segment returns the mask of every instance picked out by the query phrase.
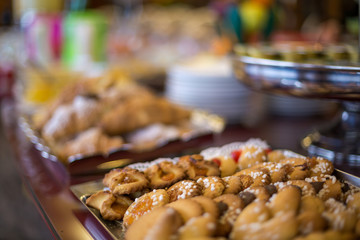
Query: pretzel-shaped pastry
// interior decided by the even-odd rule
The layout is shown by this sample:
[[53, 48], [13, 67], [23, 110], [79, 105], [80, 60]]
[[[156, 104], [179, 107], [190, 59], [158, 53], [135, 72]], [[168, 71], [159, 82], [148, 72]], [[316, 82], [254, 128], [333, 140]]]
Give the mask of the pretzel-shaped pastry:
[[168, 161], [164, 161], [157, 164], [151, 166], [147, 168], [144, 172], [150, 181], [150, 187], [154, 189], [163, 188], [167, 187], [183, 179], [186, 175], [183, 169], [179, 167], [171, 162]]
[[179, 166], [185, 170], [189, 178], [194, 180], [198, 178], [196, 177], [203, 176], [220, 176], [220, 171], [219, 167], [216, 163], [212, 161], [208, 161], [204, 160], [203, 156], [199, 155], [188, 155], [181, 157], [178, 162], [178, 166]]
[[123, 217], [127, 209], [132, 203], [133, 202], [129, 197], [123, 196], [115, 196], [109, 191], [100, 191], [87, 198], [86, 200], [86, 204], [91, 207], [95, 208], [99, 210], [102, 217], [107, 220], [121, 220]]
[[181, 217], [179, 213], [173, 209], [169, 207], [162, 206], [153, 210], [136, 221], [128, 228], [125, 234], [125, 239], [128, 240], [160, 239], [170, 239], [176, 233], [178, 229], [183, 223]]
[[184, 180], [176, 183], [167, 190], [168, 195], [169, 193], [169, 198], [170, 202], [175, 201], [179, 199], [184, 199], [193, 197], [198, 196], [202, 194], [202, 189], [201, 185], [200, 185], [194, 181], [190, 180]]
[[225, 188], [225, 184], [223, 180], [219, 177], [215, 177], [213, 176], [211, 177], [200, 177], [197, 181], [197, 183], [201, 185], [203, 190], [202, 191], [202, 195], [206, 197], [213, 198], [220, 196], [223, 192]]
[[143, 173], [135, 169], [127, 167], [122, 169], [114, 169], [105, 175], [103, 182], [104, 185], [110, 188], [110, 189], [114, 194], [119, 196], [123, 194], [128, 194], [143, 190], [145, 188], [148, 186], [148, 181]]
[[123, 220], [123, 223], [124, 227], [128, 227], [135, 221], [142, 216], [146, 214], [154, 209], [158, 207], [163, 206], [169, 202], [169, 197], [166, 191], [162, 189], [157, 189], [159, 190], [154, 190], [151, 192], [145, 194], [139, 198], [134, 201], [129, 207], [125, 213]]

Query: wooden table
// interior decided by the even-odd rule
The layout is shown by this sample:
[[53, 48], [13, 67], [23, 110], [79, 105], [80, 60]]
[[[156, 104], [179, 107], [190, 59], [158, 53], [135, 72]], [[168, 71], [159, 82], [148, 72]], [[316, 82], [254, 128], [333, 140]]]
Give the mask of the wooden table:
[[[72, 193], [68, 188], [73, 184], [101, 178], [102, 175], [94, 176], [78, 177], [70, 176], [65, 167], [58, 162], [49, 160], [42, 157], [39, 151], [35, 149], [33, 144], [31, 144], [17, 125], [17, 115], [12, 101], [4, 101], [2, 108], [3, 121], [7, 136], [15, 154], [18, 167], [24, 183], [35, 204], [53, 235], [55, 239], [112, 239], [108, 233], [92, 215]], [[267, 117], [257, 127], [251, 128], [246, 128], [241, 126], [235, 125], [228, 126], [223, 133], [215, 137], [210, 145], [218, 146], [235, 141], [244, 141], [250, 138], [260, 138], [265, 140], [274, 148], [286, 148], [302, 154], [307, 153], [300, 147], [300, 140], [310, 131], [321, 124], [327, 119], [322, 117], [302, 118]], [[354, 166], [350, 167], [345, 163], [335, 163], [336, 167], [360, 176], [359, 166]], [[209, 146], [208, 142], [206, 146], [199, 146], [199, 149]]]

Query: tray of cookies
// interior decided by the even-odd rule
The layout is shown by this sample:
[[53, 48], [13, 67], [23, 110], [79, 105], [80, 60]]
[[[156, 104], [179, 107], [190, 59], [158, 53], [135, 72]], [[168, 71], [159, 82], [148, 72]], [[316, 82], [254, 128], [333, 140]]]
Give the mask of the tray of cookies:
[[136, 83], [125, 77], [106, 77], [101, 78], [85, 78], [66, 87], [55, 100], [45, 106], [36, 108], [32, 113], [23, 112], [19, 121], [19, 125], [41, 153], [43, 157], [63, 162], [68, 167], [71, 174], [84, 174], [123, 166], [135, 161], [143, 161], [159, 157], [161, 153], [169, 153], [176, 152], [211, 141], [213, 135], [222, 131], [225, 125], [225, 121], [222, 117], [197, 109], [187, 109], [172, 103], [163, 97], [159, 96], [147, 88]]
[[335, 169], [331, 161], [323, 158], [303, 156], [287, 150], [277, 149], [273, 150], [266, 142], [260, 139], [250, 139], [245, 142], [236, 142], [220, 147], [208, 148], [195, 155], [186, 155], [175, 158], [161, 158], [154, 161], [134, 164], [122, 168], [114, 169], [107, 173], [102, 180], [89, 182], [72, 186], [71, 190], [111, 235], [115, 239], [297, 239], [358, 239], [360, 235], [360, 178]]

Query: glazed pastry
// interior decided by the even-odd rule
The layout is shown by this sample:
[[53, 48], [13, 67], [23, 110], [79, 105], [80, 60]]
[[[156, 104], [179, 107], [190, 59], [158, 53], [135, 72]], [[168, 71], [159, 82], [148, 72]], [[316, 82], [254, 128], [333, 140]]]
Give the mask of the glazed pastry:
[[177, 201], [175, 200], [181, 199], [185, 199], [201, 195], [202, 193], [202, 189], [201, 185], [200, 185], [194, 181], [190, 180], [184, 180], [179, 182], [178, 182], [171, 186], [167, 191], [169, 198], [170, 202]]
[[296, 237], [294, 240], [341, 240], [353, 240], [355, 239], [355, 235], [351, 233], [346, 233], [338, 231], [330, 230], [328, 230], [324, 232], [317, 232], [311, 233], [305, 236]]
[[[165, 233], [169, 239], [214, 239], [223, 237], [229, 239], [290, 239], [309, 239], [329, 237], [328, 233], [334, 233], [338, 238], [353, 239], [356, 235], [360, 236], [360, 190], [349, 184], [341, 182], [334, 176], [326, 174], [316, 174], [320, 172], [332, 172], [332, 167], [327, 160], [315, 158], [287, 157], [292, 155], [284, 153], [284, 157], [278, 163], [272, 162], [263, 162], [237, 172], [230, 176], [221, 178], [217, 176], [206, 176], [210, 172], [219, 168], [206, 168], [215, 164], [212, 157], [205, 161], [201, 155], [190, 155], [181, 157], [176, 165], [169, 162], [165, 162], [143, 169], [149, 178], [157, 174], [168, 179], [166, 170], [173, 168], [180, 169], [186, 173], [183, 179], [173, 184], [167, 189], [160, 189], [147, 193], [157, 186], [149, 185], [129, 195], [137, 194], [139, 198], [129, 206], [123, 218], [124, 226], [128, 227], [147, 216], [149, 212], [162, 206], [174, 209], [177, 215], [181, 220], [181, 224], [176, 226], [176, 230], [171, 230], [171, 236]], [[98, 200], [93, 201], [93, 206], [106, 206], [107, 211], [102, 211], [105, 217], [111, 220], [117, 207], [110, 207], [116, 203], [112, 185], [123, 185], [119, 179], [120, 172], [133, 173], [131, 169], [109, 171], [103, 180], [105, 185], [109, 186], [111, 192], [100, 194]], [[215, 149], [213, 154], [219, 156], [226, 151], [231, 152], [230, 147], [222, 152]], [[160, 231], [154, 230], [155, 236], [161, 239]], [[169, 178], [173, 177], [171, 173]]]
[[301, 191], [299, 187], [293, 185], [289, 185], [279, 190], [278, 194], [274, 194], [270, 201], [269, 206], [270, 209], [273, 215], [274, 216], [280, 214], [280, 216], [283, 212], [290, 213], [292, 212], [295, 216], [296, 215], [299, 209], [301, 201]]
[[237, 218], [234, 224], [230, 237], [232, 239], [292, 239], [296, 235], [298, 230], [297, 225], [297, 221], [295, 217], [295, 212], [290, 212], [282, 211], [278, 214], [274, 216], [265, 201], [258, 200], [260, 201], [255, 201], [248, 205], [240, 214]]
[[182, 218], [184, 223], [185, 223], [191, 219], [192, 218], [197, 217], [203, 214], [203, 209], [199, 203], [190, 199], [180, 199], [165, 205], [168, 207], [170, 207], [174, 209], [180, 214]]
[[162, 189], [157, 189], [159, 190], [154, 190], [151, 192], [145, 194], [139, 198], [134, 201], [129, 207], [125, 213], [123, 220], [123, 224], [126, 228], [130, 226], [131, 224], [142, 216], [150, 212], [156, 208], [163, 206], [168, 203], [169, 203], [169, 197], [166, 191]]
[[288, 158], [280, 161], [281, 164], [287, 164], [290, 168], [288, 171], [287, 179], [292, 180], [303, 180], [308, 177], [309, 177], [310, 174], [308, 162], [306, 158]]
[[273, 184], [279, 189], [281, 189], [289, 185], [291, 185], [298, 186], [301, 190], [301, 192], [303, 196], [310, 195], [316, 195], [316, 190], [312, 184], [304, 180], [290, 180], [286, 182], [280, 182]]
[[87, 198], [86, 200], [86, 204], [91, 207], [95, 208], [99, 210], [102, 217], [103, 218], [107, 220], [121, 220], [123, 217], [127, 209], [132, 203], [133, 202], [129, 197], [125, 196], [120, 196], [116, 197], [109, 191], [100, 191]]
[[223, 180], [219, 177], [211, 176], [213, 177], [201, 177], [197, 179], [197, 183], [201, 186], [202, 186], [202, 195], [206, 197], [213, 198], [220, 196], [223, 192], [225, 188], [225, 184]]
[[268, 163], [269, 162], [278, 163], [282, 160], [286, 158], [286, 156], [285, 156], [283, 151], [281, 150], [273, 150], [271, 151], [267, 154]]
[[253, 184], [252, 182], [251, 186], [262, 186], [267, 185], [271, 183], [271, 179], [269, 173], [268, 175], [268, 170], [258, 169], [245, 169], [236, 173], [235, 176], [239, 176], [244, 175], [250, 176], [253, 180]]
[[238, 165], [240, 169], [244, 169], [249, 168], [260, 163], [267, 161], [267, 158], [266, 149], [262, 148], [262, 146], [252, 145], [254, 144], [247, 144], [249, 145], [245, 145], [241, 151], [241, 154], [238, 163]]
[[298, 229], [298, 224], [293, 212], [289, 212], [285, 213], [276, 216], [266, 221], [260, 223], [256, 222], [242, 225], [242, 227], [236, 223], [231, 233], [231, 239], [258, 240], [269, 239], [280, 240], [287, 239], [291, 239], [296, 236]]
[[260, 200], [258, 201], [254, 201], [245, 208], [239, 215], [236, 219], [235, 223], [234, 224], [234, 229], [243, 226], [245, 226], [252, 223], [261, 223], [266, 221], [270, 219], [271, 217], [271, 212], [267, 206], [266, 205], [266, 201], [262, 201]]
[[331, 229], [343, 232], [353, 232], [355, 229], [357, 221], [355, 211], [353, 211], [353, 209], [348, 208], [342, 203], [332, 198], [331, 198], [325, 201], [325, 210], [322, 215], [328, 220], [329, 226]]
[[251, 169], [255, 169], [262, 170], [266, 169], [270, 176], [271, 180], [272, 183], [281, 182], [283, 182], [287, 180], [287, 175], [288, 175], [290, 170], [289, 166], [280, 163], [268, 162], [263, 162], [263, 163], [255, 165], [256, 166], [251, 167]]
[[212, 161], [218, 162], [219, 164], [221, 175], [221, 177], [224, 177], [232, 175], [236, 172], [237, 168], [237, 164], [232, 157], [227, 156], [223, 156], [221, 157], [217, 157], [211, 160]]
[[249, 187], [254, 183], [254, 179], [251, 176], [247, 175], [239, 174], [239, 172], [235, 174], [234, 175], [234, 176], [239, 177], [242, 185], [243, 187], [243, 189], [247, 189]]
[[129, 197], [125, 196], [115, 196], [113, 195], [112, 197], [104, 201], [100, 209], [100, 213], [103, 218], [107, 220], [121, 220], [123, 217], [125, 213], [128, 208], [133, 202]]
[[327, 175], [324, 175], [320, 176], [314, 176], [310, 178], [308, 178], [304, 179], [308, 182], [313, 183], [311, 184], [317, 183], [317, 185], [320, 185], [319, 191], [317, 193], [318, 196], [325, 201], [326, 200], [330, 198], [334, 198], [338, 200], [340, 200], [342, 196], [342, 188], [341, 183], [337, 180], [335, 176]]
[[150, 187], [154, 189], [167, 187], [183, 179], [186, 175], [183, 169], [168, 161], [164, 161], [157, 164], [153, 165], [147, 168], [144, 172], [146, 176], [150, 181]]
[[333, 173], [334, 169], [334, 167], [331, 161], [328, 160], [320, 157], [316, 157], [318, 158], [313, 158], [313, 161], [315, 161], [315, 166], [311, 167], [310, 170], [310, 175], [311, 177], [314, 176], [331, 175]]
[[246, 192], [253, 193], [255, 196], [257, 200], [261, 200], [268, 201], [271, 197], [273, 194], [277, 192], [276, 187], [272, 185], [268, 185], [264, 186], [258, 186], [250, 187], [243, 191]]
[[314, 211], [304, 211], [297, 216], [297, 220], [299, 225], [298, 227], [300, 234], [305, 235], [309, 234], [312, 232], [322, 231], [326, 229], [327, 225], [327, 221], [326, 220], [319, 212]]
[[322, 189], [318, 192], [318, 196], [325, 201], [328, 199], [333, 198], [339, 200], [341, 197], [342, 192], [341, 189], [341, 184], [339, 181], [331, 179], [327, 179], [324, 183]]
[[182, 221], [181, 217], [174, 209], [166, 207], [159, 207], [145, 215], [141, 217], [130, 226], [127, 230], [125, 234], [125, 240], [166, 240], [171, 239], [173, 235], [177, 232], [178, 228], [182, 225]]
[[199, 196], [191, 198], [191, 200], [196, 202], [200, 204], [204, 212], [210, 214], [213, 218], [217, 219], [219, 217], [220, 213], [219, 209], [216, 202], [212, 199], [207, 197], [202, 196]]
[[324, 203], [319, 197], [310, 195], [307, 195], [302, 197], [300, 207], [300, 213], [305, 212], [316, 212], [321, 214], [325, 209], [325, 205]]
[[190, 179], [197, 179], [197, 177], [202, 176], [220, 176], [220, 171], [219, 167], [215, 162], [211, 161], [204, 160], [203, 156], [199, 155], [188, 155], [180, 158], [178, 162], [178, 165], [186, 171], [187, 175]]
[[225, 194], [236, 194], [243, 190], [244, 188], [243, 184], [242, 183], [241, 178], [238, 176], [228, 176], [222, 178], [225, 184], [225, 188], [223, 192]]
[[203, 215], [192, 218], [183, 225], [178, 231], [180, 240], [197, 239], [203, 237], [211, 237], [215, 235], [216, 229], [216, 218], [215, 218], [211, 215], [207, 213], [203, 214]]
[[112, 170], [107, 174], [105, 176], [103, 180], [103, 184], [108, 187], [109, 187], [113, 194], [117, 195], [128, 194], [143, 190], [148, 187], [148, 181], [143, 173], [135, 169], [127, 167], [122, 169], [116, 169]]
[[359, 215], [360, 213], [360, 192], [358, 192], [348, 196], [346, 200], [347, 207], [355, 209], [357, 214]]
[[229, 234], [236, 219], [245, 205], [241, 198], [237, 195], [231, 194], [224, 194], [214, 199], [214, 201], [218, 203], [221, 209], [222, 207], [222, 212], [220, 218], [218, 222], [217, 231], [217, 235], [222, 236], [226, 236]]

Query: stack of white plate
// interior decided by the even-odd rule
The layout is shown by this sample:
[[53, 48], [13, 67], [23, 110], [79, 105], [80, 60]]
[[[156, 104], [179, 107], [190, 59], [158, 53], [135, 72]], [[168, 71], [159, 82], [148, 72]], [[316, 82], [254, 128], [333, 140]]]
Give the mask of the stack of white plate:
[[337, 103], [328, 100], [306, 99], [293, 97], [270, 95], [272, 96], [268, 96], [269, 101], [268, 102], [268, 108], [271, 113], [282, 116], [289, 116], [293, 117], [308, 116], [323, 115], [329, 113], [337, 108]]
[[202, 55], [172, 66], [168, 71], [165, 92], [166, 96], [170, 101], [186, 107], [203, 109], [223, 117], [230, 123], [237, 123], [242, 122], [247, 119], [252, 114], [250, 109], [256, 109], [253, 105], [253, 93], [245, 87], [233, 77], [230, 60], [227, 58], [222, 58], [206, 55]]

